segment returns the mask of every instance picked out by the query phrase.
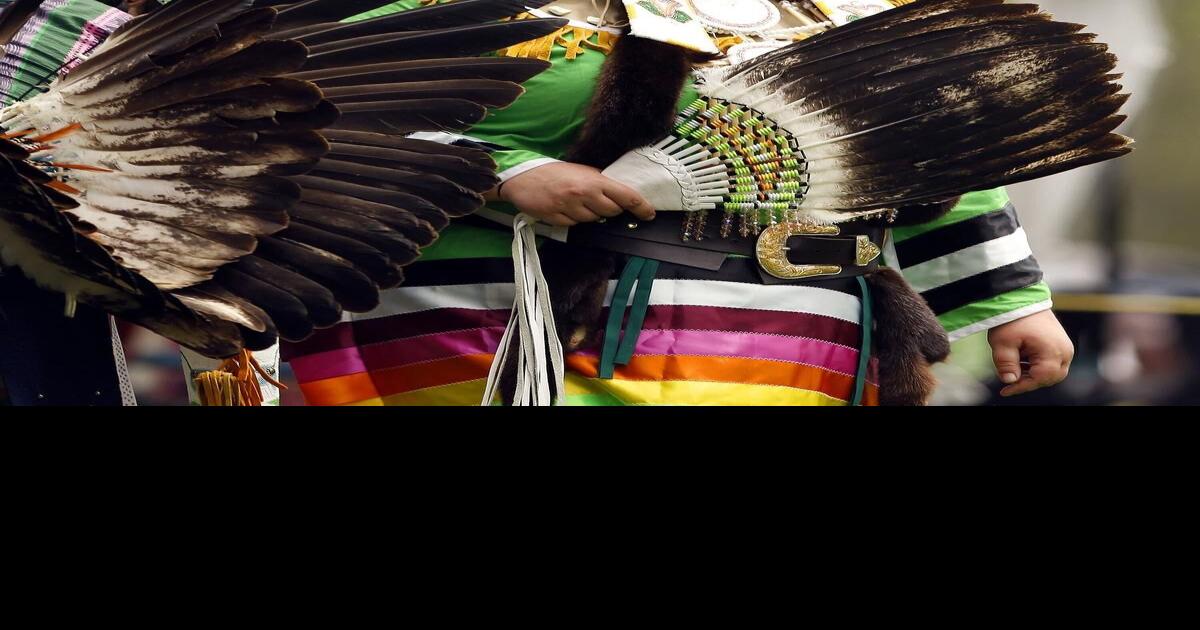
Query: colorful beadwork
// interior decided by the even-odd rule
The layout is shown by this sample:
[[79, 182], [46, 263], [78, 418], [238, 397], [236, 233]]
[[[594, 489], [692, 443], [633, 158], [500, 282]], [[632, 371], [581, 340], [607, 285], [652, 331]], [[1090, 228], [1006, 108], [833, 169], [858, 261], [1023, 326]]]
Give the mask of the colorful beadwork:
[[720, 233], [722, 238], [731, 238], [736, 221], [740, 237], [756, 236], [762, 227], [795, 221], [809, 184], [806, 159], [795, 138], [757, 110], [738, 104], [709, 97], [700, 97], [679, 114], [671, 137], [658, 145], [686, 165], [704, 191], [717, 193], [709, 207], [692, 213], [684, 223], [682, 237], [684, 241], [702, 238], [708, 211], [723, 211]]

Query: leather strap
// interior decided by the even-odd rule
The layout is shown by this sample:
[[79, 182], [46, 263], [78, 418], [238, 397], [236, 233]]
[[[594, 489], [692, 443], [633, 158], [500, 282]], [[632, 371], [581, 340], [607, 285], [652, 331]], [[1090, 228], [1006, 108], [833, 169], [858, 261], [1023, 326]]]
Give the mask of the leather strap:
[[[568, 243], [586, 246], [718, 272], [729, 254], [755, 258], [757, 237], [742, 238], [736, 233], [729, 238], [720, 238], [720, 221], [710, 220], [706, 226], [703, 239], [684, 242], [681, 238], [684, 213], [660, 213], [655, 221], [643, 222], [627, 213], [608, 221], [572, 227], [568, 235]], [[837, 236], [815, 235], [794, 235], [788, 242], [788, 259], [795, 264], [824, 265], [839, 265], [843, 273], [821, 277], [825, 279], [850, 278], [870, 273], [878, 268], [879, 258], [862, 267], [856, 265], [858, 235], [867, 235], [875, 245], [882, 246], [886, 228], [876, 222], [854, 222], [841, 225], [842, 234]], [[759, 269], [764, 284], [791, 284], [796, 281], [778, 279]]]
[[[681, 240], [684, 213], [660, 213], [654, 221], [644, 222], [627, 213], [603, 223], [582, 224], [570, 228], [567, 239], [568, 245], [578, 245], [711, 271], [719, 271], [729, 255], [756, 258], [757, 237], [742, 238], [735, 233], [728, 239], [719, 237], [719, 220], [708, 223], [702, 240]], [[788, 259], [797, 264], [842, 266], [842, 273], [835, 275], [821, 276], [820, 279], [838, 279], [858, 277], [876, 271], [880, 261], [876, 259], [866, 266], [857, 266], [857, 236], [865, 235], [881, 247], [886, 229], [877, 223], [853, 222], [841, 226], [842, 234], [837, 236], [817, 235], [797, 235], [788, 240]], [[759, 268], [762, 282], [769, 285], [793, 284], [797, 281], [777, 279]], [[496, 224], [478, 217], [466, 217], [463, 222], [500, 229]]]

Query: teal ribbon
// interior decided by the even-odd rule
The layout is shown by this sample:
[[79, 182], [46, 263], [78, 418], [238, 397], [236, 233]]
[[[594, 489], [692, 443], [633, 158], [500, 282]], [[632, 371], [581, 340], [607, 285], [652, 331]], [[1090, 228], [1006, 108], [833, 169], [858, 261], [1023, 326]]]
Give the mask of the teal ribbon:
[[[613, 379], [616, 365], [626, 365], [631, 361], [637, 341], [643, 326], [655, 277], [659, 267], [659, 261], [634, 256], [629, 258], [615, 289], [606, 326], [598, 375], [602, 379]], [[622, 336], [622, 326], [625, 310], [630, 301], [631, 295], [633, 303], [628, 324]]]
[[855, 388], [853, 397], [851, 401], [851, 406], [862, 406], [872, 345], [873, 325], [873, 301], [870, 287], [863, 276], [858, 276], [857, 279], [862, 295], [861, 301], [862, 305], [862, 342], [860, 350], [858, 367], [855, 378]]
[[639, 275], [629, 320], [625, 328], [625, 332], [616, 356], [616, 364], [624, 366], [631, 361], [647, 313], [654, 280], [659, 267], [659, 260], [646, 260]]

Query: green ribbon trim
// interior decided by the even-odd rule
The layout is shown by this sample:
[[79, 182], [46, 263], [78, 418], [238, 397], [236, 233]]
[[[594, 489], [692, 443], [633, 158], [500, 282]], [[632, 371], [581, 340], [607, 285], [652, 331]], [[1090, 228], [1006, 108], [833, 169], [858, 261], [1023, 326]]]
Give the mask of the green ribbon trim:
[[855, 378], [855, 390], [850, 406], [862, 406], [871, 352], [873, 331], [873, 301], [870, 287], [863, 276], [858, 276], [857, 280], [862, 294], [862, 343], [860, 350], [859, 363]]
[[629, 364], [632, 359], [636, 344], [642, 330], [649, 303], [654, 281], [659, 267], [659, 260], [646, 260], [638, 276], [637, 286], [629, 320], [626, 326], [616, 357], [616, 364], [624, 366]]
[[601, 379], [611, 380], [615, 372], [615, 362], [620, 342], [621, 328], [625, 310], [633, 290], [634, 284], [647, 261], [645, 258], [633, 256], [629, 258], [616, 287], [612, 300], [608, 319], [605, 330], [599, 373]]

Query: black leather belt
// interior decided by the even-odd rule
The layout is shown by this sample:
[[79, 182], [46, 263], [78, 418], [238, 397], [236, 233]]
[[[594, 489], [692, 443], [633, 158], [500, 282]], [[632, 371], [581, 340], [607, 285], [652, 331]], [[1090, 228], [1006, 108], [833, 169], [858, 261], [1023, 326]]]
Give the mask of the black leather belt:
[[[850, 278], [871, 273], [878, 268], [885, 229], [876, 222], [854, 222], [837, 226], [809, 226], [781, 225], [763, 229], [760, 235], [742, 238], [737, 234], [721, 239], [719, 221], [709, 221], [702, 239], [681, 240], [684, 212], [663, 212], [653, 221], [641, 221], [627, 213], [602, 223], [580, 224], [569, 229], [568, 244], [584, 246], [712, 271], [719, 271], [730, 254], [756, 259], [763, 284], [791, 284], [799, 281]], [[479, 217], [467, 217], [466, 222], [497, 228], [501, 226]]]
[[729, 254], [757, 258], [759, 271], [765, 284], [785, 284], [803, 280], [847, 278], [869, 274], [878, 268], [885, 229], [876, 222], [856, 222], [835, 226], [798, 226], [785, 224], [763, 229], [759, 235], [742, 238], [736, 233], [727, 238], [720, 238], [720, 221], [709, 221], [702, 239], [681, 240], [683, 213], [663, 213], [651, 222], [640, 221], [628, 214], [604, 222], [571, 227], [567, 243], [596, 247], [621, 253], [714, 271], [719, 270]]

